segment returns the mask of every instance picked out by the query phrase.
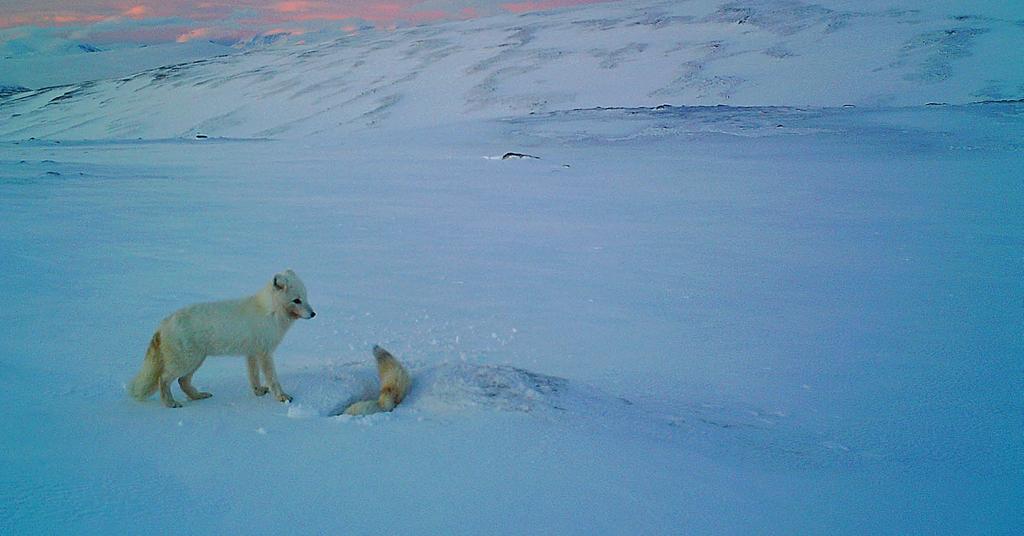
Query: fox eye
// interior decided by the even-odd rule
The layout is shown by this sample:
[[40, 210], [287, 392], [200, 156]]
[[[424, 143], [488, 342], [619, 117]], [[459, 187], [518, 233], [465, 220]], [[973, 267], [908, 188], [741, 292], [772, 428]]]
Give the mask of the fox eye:
[[293, 300], [292, 303], [299, 304], [303, 303], [302, 302], [301, 299], [297, 298]]

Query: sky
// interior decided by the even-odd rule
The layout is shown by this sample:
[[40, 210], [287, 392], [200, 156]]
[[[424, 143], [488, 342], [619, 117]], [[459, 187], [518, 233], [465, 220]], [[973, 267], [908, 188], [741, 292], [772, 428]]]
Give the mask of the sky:
[[0, 0], [0, 43], [49, 37], [100, 45], [119, 43], [154, 44], [172, 42], [186, 42], [199, 39], [230, 43], [260, 35], [284, 32], [299, 34], [324, 30], [350, 33], [369, 26], [385, 29], [438, 21], [472, 18], [505, 12], [518, 13], [592, 3], [609, 0], [247, 0], [235, 1], [213, 0]]

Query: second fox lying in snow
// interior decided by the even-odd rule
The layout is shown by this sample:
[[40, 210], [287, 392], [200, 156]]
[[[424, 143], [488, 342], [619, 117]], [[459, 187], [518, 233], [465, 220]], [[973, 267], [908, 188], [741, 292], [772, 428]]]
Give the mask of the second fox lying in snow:
[[378, 346], [374, 346], [373, 353], [376, 359], [381, 386], [379, 397], [375, 400], [365, 400], [351, 404], [343, 413], [347, 415], [367, 415], [383, 411], [390, 411], [403, 400], [411, 386], [411, 378], [407, 370], [400, 364], [398, 360], [387, 351]]

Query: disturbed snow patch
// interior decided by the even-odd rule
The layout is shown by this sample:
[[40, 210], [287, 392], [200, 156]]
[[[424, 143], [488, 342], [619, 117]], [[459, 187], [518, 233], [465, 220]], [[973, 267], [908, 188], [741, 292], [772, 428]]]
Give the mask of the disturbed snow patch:
[[[609, 407], [629, 407], [629, 402], [559, 377], [546, 375], [506, 365], [473, 364], [464, 362], [443, 362], [437, 364], [405, 363], [413, 377], [412, 390], [396, 411], [411, 411], [444, 414], [475, 409], [527, 413], [564, 412], [582, 414]], [[328, 365], [324, 368], [304, 371], [291, 380], [297, 384], [293, 389], [297, 402], [289, 406], [289, 417], [339, 416], [354, 401], [376, 398], [379, 386], [375, 367], [369, 361]]]
[[404, 362], [413, 378], [412, 390], [394, 412], [355, 417], [341, 414], [353, 402], [377, 397], [379, 386], [376, 369], [371, 361], [330, 364], [310, 368], [287, 376], [295, 401], [288, 407], [288, 416], [295, 418], [327, 417], [342, 422], [367, 425], [392, 419], [445, 420], [453, 415], [478, 414], [526, 415], [554, 425], [618, 435], [641, 436], [675, 443], [708, 456], [787, 467], [847, 464], [876, 460], [880, 454], [862, 445], [852, 445], [825, 434], [810, 433], [781, 412], [734, 405], [685, 402], [635, 403], [579, 382], [511, 366], [455, 361], [436, 363]]

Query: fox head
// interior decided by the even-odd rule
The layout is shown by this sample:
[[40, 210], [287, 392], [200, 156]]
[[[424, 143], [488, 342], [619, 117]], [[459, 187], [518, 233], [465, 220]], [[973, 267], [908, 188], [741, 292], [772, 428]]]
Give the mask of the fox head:
[[289, 269], [275, 275], [272, 282], [273, 301], [276, 309], [285, 311], [288, 316], [293, 319], [311, 319], [316, 315], [308, 301], [304, 284], [292, 270]]

